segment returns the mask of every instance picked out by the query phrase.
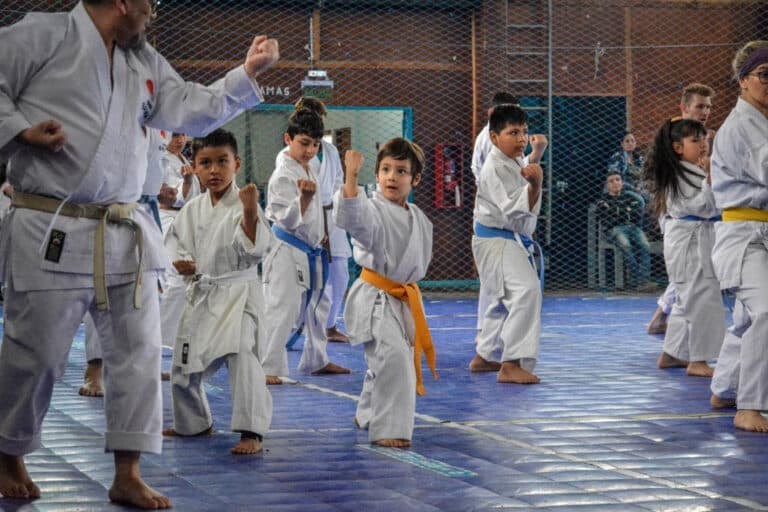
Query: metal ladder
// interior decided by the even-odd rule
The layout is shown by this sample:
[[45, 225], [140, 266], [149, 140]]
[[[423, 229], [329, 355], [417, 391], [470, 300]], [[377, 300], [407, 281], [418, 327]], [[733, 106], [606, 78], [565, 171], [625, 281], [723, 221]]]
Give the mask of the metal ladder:
[[522, 105], [537, 122], [537, 128], [543, 124], [549, 145], [542, 165], [544, 172], [541, 212], [537, 223], [537, 233], [540, 243], [546, 246], [550, 244], [552, 219], [552, 149], [553, 141], [552, 130], [553, 64], [552, 41], [553, 35], [552, 18], [553, 0], [507, 0], [505, 7], [506, 36], [505, 40], [507, 61], [505, 80], [508, 92], [520, 98], [531, 97], [539, 98], [539, 104], [531, 106]]

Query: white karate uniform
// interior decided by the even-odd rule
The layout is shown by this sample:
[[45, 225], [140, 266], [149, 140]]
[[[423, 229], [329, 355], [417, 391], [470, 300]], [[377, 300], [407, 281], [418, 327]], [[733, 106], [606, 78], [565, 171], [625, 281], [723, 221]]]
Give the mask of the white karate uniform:
[[[473, 236], [472, 247], [482, 286], [492, 299], [484, 314], [482, 328], [476, 348], [477, 354], [487, 361], [501, 362], [519, 360], [520, 366], [527, 371], [532, 371], [536, 363], [540, 343], [542, 294], [537, 274], [529, 261], [529, 253], [518, 241], [501, 238], [484, 238]], [[520, 173], [524, 165], [523, 159], [511, 159], [494, 146], [485, 162], [479, 179], [474, 212], [474, 221], [488, 227], [506, 230], [530, 237], [535, 230], [537, 217], [540, 210], [541, 195], [533, 208], [529, 207], [528, 193], [529, 185]]]
[[711, 382], [710, 388], [713, 394], [723, 399], [735, 399], [738, 391], [740, 366], [741, 338], [743, 334], [750, 326], [749, 316], [740, 301], [735, 300], [732, 315], [732, 325], [727, 329]]
[[[316, 157], [310, 161], [310, 165], [319, 177], [320, 194], [325, 218], [325, 223], [332, 258], [329, 264], [328, 276], [322, 301], [328, 302], [322, 306], [328, 308], [327, 328], [334, 327], [342, 307], [349, 280], [348, 259], [352, 254], [346, 232], [334, 224], [333, 217], [333, 197], [336, 191], [340, 189], [343, 184], [343, 169], [338, 151], [334, 145], [322, 140], [323, 161]], [[281, 165], [288, 151], [287, 146], [276, 157], [276, 168]]]
[[[262, 100], [257, 85], [238, 67], [210, 88], [185, 82], [151, 46], [130, 51], [114, 48], [111, 65], [102, 38], [81, 2], [70, 13], [28, 14], [20, 23], [0, 29], [0, 154], [0, 158], [10, 156], [10, 181], [16, 190], [86, 204], [132, 203], [139, 199], [146, 174], [148, 138], [143, 125], [201, 134], [209, 131]], [[91, 311], [104, 347], [105, 412], [107, 417], [106, 450], [161, 451], [161, 415], [159, 318], [156, 273], [167, 265], [159, 230], [144, 208], [135, 209], [131, 215], [144, 234], [142, 308], [134, 308], [133, 293], [138, 261], [134, 231], [124, 225], [109, 223], [105, 235], [105, 261], [110, 311], [94, 309], [93, 246], [97, 220], [60, 216], [25, 208], [15, 208], [8, 217], [0, 242], [0, 280], [7, 283], [4, 339], [0, 356], [0, 452], [23, 456], [40, 446], [40, 427], [50, 401], [54, 381], [62, 375], [72, 339], [86, 311]], [[51, 118], [60, 121], [68, 141], [58, 153], [24, 146], [13, 140], [21, 131]], [[41, 251], [50, 226], [66, 235], [58, 261], [46, 260]]]
[[170, 234], [176, 241], [177, 252], [176, 259], [195, 260], [198, 279], [189, 283], [185, 308], [174, 350], [172, 374], [172, 392], [174, 427], [181, 435], [198, 434], [212, 425], [212, 418], [203, 386], [204, 381], [224, 364], [228, 367], [232, 402], [231, 430], [265, 434], [271, 422], [272, 400], [266, 385], [266, 378], [258, 358], [258, 344], [264, 342], [263, 296], [257, 267], [273, 244], [272, 233], [260, 208], [255, 242], [251, 242], [242, 230], [242, 206], [236, 184], [232, 183], [230, 188], [214, 207], [208, 192], [192, 200], [179, 212]]
[[[715, 227], [715, 244], [713, 250], [713, 265], [722, 289], [732, 289], [748, 315], [750, 324], [741, 337], [740, 362], [737, 405], [739, 409], [768, 411], [768, 271], [768, 223], [752, 221], [739, 222], [719, 222]], [[768, 146], [766, 142], [768, 119], [761, 112], [740, 97], [736, 105], [718, 131], [714, 142], [711, 167], [712, 180], [716, 206], [721, 209], [744, 207], [768, 210]]]
[[[345, 313], [345, 325], [352, 344], [364, 344], [367, 370], [356, 412], [356, 419], [360, 427], [369, 429], [369, 438], [371, 442], [381, 439], [411, 439], [414, 425], [416, 386], [413, 347], [415, 336], [414, 320], [406, 302], [396, 298], [358, 278], [350, 288]], [[335, 223], [351, 234], [355, 261], [360, 265], [399, 283], [414, 283], [424, 278], [432, 256], [432, 224], [418, 207], [411, 203], [405, 208], [388, 200], [377, 191], [369, 200], [360, 187], [356, 198], [344, 198], [342, 190], [336, 193], [335, 200]]]
[[319, 166], [320, 192], [326, 221], [326, 225], [332, 259], [330, 263], [328, 278], [325, 289], [325, 299], [329, 301], [329, 313], [326, 328], [335, 327], [337, 318], [341, 312], [349, 281], [348, 259], [352, 255], [346, 232], [335, 224], [333, 218], [333, 195], [342, 187], [344, 180], [343, 169], [338, 151], [334, 145], [322, 140], [322, 162], [318, 162]]
[[[486, 124], [476, 138], [472, 156], [471, 169], [476, 181], [476, 185], [479, 184], [480, 174], [483, 167], [484, 163], [494, 146], [490, 138], [489, 124]], [[490, 293], [486, 290], [481, 280], [478, 296], [478, 306], [477, 321], [476, 325], [478, 330], [482, 329], [483, 320], [484, 314], [493, 300]], [[526, 155], [523, 159], [522, 167], [528, 166], [528, 158]]]
[[163, 171], [162, 182], [169, 187], [176, 189], [177, 192], [174, 207], [179, 208], [183, 207], [185, 203], [200, 194], [200, 184], [197, 176], [193, 176], [188, 192], [185, 196], [183, 190], [184, 179], [182, 173], [182, 168], [190, 163], [182, 153], [177, 155], [166, 150], [162, 155], [161, 163]]
[[[265, 315], [269, 318], [266, 349], [260, 353], [263, 368], [268, 376], [288, 376], [287, 344], [293, 331], [302, 326], [305, 338], [299, 370], [305, 373], [314, 373], [329, 364], [325, 329], [328, 313], [328, 301], [323, 299], [323, 272], [320, 258], [314, 258], [316, 277], [311, 298], [307, 301], [306, 296], [310, 287], [309, 259], [303, 251], [281, 240], [276, 240], [276, 245], [264, 262]], [[269, 181], [266, 214], [268, 219], [280, 228], [314, 248], [319, 248], [325, 235], [321, 193], [315, 193], [306, 211], [301, 214], [300, 195], [297, 184], [297, 179], [309, 179], [315, 182], [319, 181], [313, 166], [307, 171], [285, 152]]]
[[[161, 131], [153, 128], [148, 128], [149, 142], [147, 158], [147, 170], [142, 192], [142, 197], [150, 197], [155, 199], [162, 183], [162, 168], [160, 162], [161, 156], [165, 149], [165, 143], [161, 135]], [[87, 363], [96, 360], [101, 360], [103, 352], [101, 344], [95, 324], [89, 313], [86, 313], [83, 321], [85, 330], [85, 336], [84, 341]], [[150, 216], [155, 220], [154, 214], [151, 207], [148, 203], [141, 203], [141, 206], [146, 209]], [[161, 315], [162, 313], [162, 301], [161, 303]], [[155, 224], [159, 230], [160, 227]]]
[[664, 352], [682, 361], [704, 361], [716, 358], [719, 354], [725, 333], [725, 314], [718, 281], [715, 276], [711, 258], [714, 235], [714, 222], [682, 219], [687, 215], [707, 219], [718, 215], [711, 188], [706, 181], [706, 171], [686, 162], [681, 162], [689, 172], [687, 176], [699, 189], [679, 179], [680, 194], [674, 198], [669, 193], [666, 203], [669, 219], [665, 222], [664, 243], [664, 257], [668, 275], [671, 282], [675, 283], [677, 298], [667, 322], [667, 328], [664, 341]]

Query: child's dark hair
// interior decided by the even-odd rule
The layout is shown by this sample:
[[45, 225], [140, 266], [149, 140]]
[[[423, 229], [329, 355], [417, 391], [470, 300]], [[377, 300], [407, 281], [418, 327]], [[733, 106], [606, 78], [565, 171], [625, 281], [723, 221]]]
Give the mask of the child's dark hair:
[[299, 108], [290, 115], [286, 132], [292, 139], [298, 135], [306, 135], [314, 139], [322, 139], [324, 132], [324, 126], [321, 116], [312, 110], [305, 108]]
[[494, 94], [491, 103], [492, 107], [495, 108], [502, 105], [516, 105], [520, 102], [517, 97], [509, 93], [505, 92], [498, 92]]
[[508, 125], [523, 125], [527, 124], [527, 113], [517, 105], [504, 104], [495, 108], [490, 117], [489, 124], [489, 130], [498, 134]]
[[409, 160], [411, 164], [411, 168], [412, 180], [423, 173], [425, 162], [424, 152], [418, 145], [403, 138], [398, 137], [388, 140], [378, 151], [375, 170], [376, 174], [378, 174], [379, 167], [382, 160], [388, 156], [396, 160]]
[[206, 147], [213, 147], [230, 146], [235, 157], [238, 157], [238, 150], [237, 141], [233, 133], [224, 129], [220, 128], [213, 131], [204, 137], [200, 138], [195, 138], [192, 144], [192, 151], [193, 159], [198, 151]]
[[681, 179], [694, 188], [701, 188], [690, 179], [698, 175], [684, 166], [681, 162], [680, 157], [674, 150], [673, 143], [681, 143], [684, 138], [691, 136], [697, 136], [706, 137], [706, 129], [702, 122], [695, 120], [676, 117], [665, 122], [655, 136], [653, 145], [649, 151], [648, 158], [644, 166], [643, 176], [652, 195], [652, 209], [659, 217], [666, 212], [667, 197], [676, 198], [680, 193], [680, 187], [679, 180]]
[[315, 98], [309, 97], [303, 97], [297, 101], [294, 106], [295, 110], [307, 109], [313, 111], [320, 116], [323, 117], [327, 115], [327, 110], [324, 104], [321, 100]]

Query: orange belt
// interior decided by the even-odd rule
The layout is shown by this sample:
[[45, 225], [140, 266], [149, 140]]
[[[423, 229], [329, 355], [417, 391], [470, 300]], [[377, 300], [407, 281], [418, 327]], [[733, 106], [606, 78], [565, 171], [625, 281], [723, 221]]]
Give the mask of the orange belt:
[[740, 207], [738, 208], [728, 208], [723, 210], [722, 216], [724, 221], [751, 221], [768, 222], [768, 210], [764, 210], [753, 208]]
[[416, 390], [419, 395], [426, 395], [422, 379], [421, 356], [423, 352], [434, 379], [439, 378], [436, 369], [436, 355], [423, 307], [420, 289], [416, 283], [399, 283], [389, 279], [367, 268], [363, 268], [360, 278], [375, 287], [402, 301], [407, 301], [411, 313], [414, 319], [416, 335], [414, 342], [414, 361], [416, 377]]

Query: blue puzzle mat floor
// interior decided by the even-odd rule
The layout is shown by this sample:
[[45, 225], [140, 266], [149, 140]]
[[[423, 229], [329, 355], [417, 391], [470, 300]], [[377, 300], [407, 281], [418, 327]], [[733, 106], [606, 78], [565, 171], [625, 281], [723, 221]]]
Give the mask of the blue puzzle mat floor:
[[[438, 353], [439, 381], [424, 374], [428, 396], [418, 398], [413, 447], [409, 450], [374, 448], [367, 443], [367, 433], [354, 428], [353, 417], [365, 370], [362, 347], [329, 343], [330, 360], [353, 369], [352, 375], [326, 376], [291, 375], [297, 383], [270, 387], [274, 404], [273, 422], [260, 455], [235, 457], [228, 452], [240, 437], [228, 431], [230, 407], [226, 370], [219, 371], [206, 386], [217, 432], [209, 438], [165, 439], [162, 454], [142, 457], [142, 472], [148, 483], [171, 497], [176, 510], [187, 511], [445, 511], [717, 511], [768, 510], [768, 436], [734, 430], [733, 411], [712, 411], [709, 406], [709, 379], [685, 376], [684, 369], [660, 370], [655, 366], [663, 341], [644, 332], [655, 307], [654, 297], [548, 297], [544, 302], [542, 343], [536, 372], [543, 380], [538, 386], [498, 384], [494, 373], [472, 374], [466, 369], [473, 353], [476, 300], [426, 300], [426, 309]], [[112, 456], [104, 453], [102, 400], [77, 396], [85, 361], [82, 331], [74, 341], [65, 377], [56, 385], [52, 405], [44, 423], [43, 448], [26, 457], [29, 470], [44, 496], [33, 502], [0, 499], [0, 511], [114, 511], [122, 509], [105, 501], [113, 473]], [[165, 426], [171, 422], [169, 386], [164, 382]], [[297, 367], [300, 351], [289, 352], [290, 368]], [[170, 353], [165, 353], [164, 367], [170, 366]]]

